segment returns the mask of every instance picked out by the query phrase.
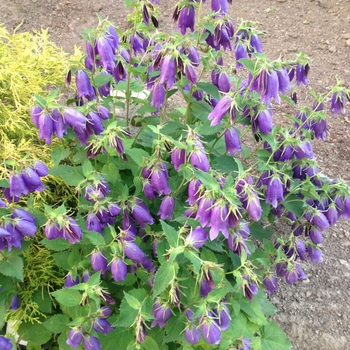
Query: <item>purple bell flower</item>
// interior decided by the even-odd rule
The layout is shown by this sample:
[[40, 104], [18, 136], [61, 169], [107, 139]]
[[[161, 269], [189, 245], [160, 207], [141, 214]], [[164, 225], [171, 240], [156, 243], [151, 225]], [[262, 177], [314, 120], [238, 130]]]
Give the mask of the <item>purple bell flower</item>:
[[285, 68], [281, 68], [281, 69], [277, 71], [278, 82], [279, 90], [282, 94], [286, 94], [291, 88], [290, 85], [290, 81], [287, 69]]
[[51, 114], [47, 114], [41, 113], [38, 120], [39, 135], [39, 139], [45, 139], [46, 144], [51, 144], [51, 139], [54, 132], [54, 126], [53, 124], [54, 122], [50, 115]]
[[97, 271], [101, 271], [103, 275], [106, 272], [108, 268], [108, 262], [102, 251], [96, 250], [94, 250], [91, 255], [90, 257], [90, 261], [92, 269], [97, 272]]
[[325, 214], [330, 225], [333, 226], [337, 221], [339, 217], [338, 212], [336, 208], [335, 204], [331, 204]]
[[72, 128], [81, 129], [85, 130], [86, 128], [86, 117], [80, 112], [71, 107], [67, 107], [64, 112], [63, 116], [67, 124]]
[[104, 333], [102, 334], [107, 335], [109, 332], [114, 330], [114, 326], [113, 328], [110, 323], [104, 318], [97, 318], [93, 324], [93, 329], [97, 332]]
[[51, 113], [51, 117], [53, 121], [53, 132], [56, 134], [57, 138], [62, 139], [64, 135], [68, 134], [67, 133], [67, 129], [65, 121], [63, 118], [63, 117], [58, 109], [54, 109]]
[[220, 72], [218, 76], [217, 86], [220, 92], [228, 93], [230, 90], [231, 86], [230, 79], [227, 73], [225, 72]]
[[322, 262], [324, 261], [323, 254], [320, 248], [316, 246], [309, 245], [307, 248], [308, 256], [313, 264], [317, 262], [323, 263]]
[[211, 215], [210, 222], [209, 226], [211, 227], [209, 234], [210, 240], [214, 240], [218, 235], [220, 231], [227, 239], [228, 237], [228, 209], [226, 204], [220, 203], [221, 204], [217, 204], [219, 203], [215, 204], [211, 211]]
[[134, 243], [130, 241], [124, 241], [124, 252], [125, 256], [131, 260], [136, 264], [141, 264], [144, 268], [148, 269], [152, 269], [152, 264], [146, 256], [144, 252]]
[[301, 83], [305, 86], [308, 84], [308, 74], [310, 67], [308, 64], [303, 65], [299, 64], [298, 64], [296, 68], [296, 83], [298, 87]]
[[195, 326], [191, 325], [190, 325], [185, 329], [184, 333], [185, 339], [186, 339], [188, 343], [193, 345], [199, 342], [200, 338], [200, 331]]
[[11, 197], [19, 197], [23, 194], [26, 195], [30, 192], [29, 191], [23, 179], [22, 174], [14, 174], [9, 177], [9, 193]]
[[98, 218], [94, 213], [90, 212], [89, 212], [86, 218], [86, 226], [87, 230], [92, 231], [98, 232], [98, 233], [102, 234], [103, 227], [102, 226]]
[[170, 308], [166, 304], [162, 304], [158, 301], [157, 300], [153, 306], [152, 313], [152, 314], [155, 318], [151, 325], [152, 329], [154, 326], [159, 325], [160, 328], [164, 328], [166, 324], [172, 313]]
[[169, 219], [170, 220], [172, 219], [173, 213], [175, 206], [175, 199], [171, 196], [165, 196], [162, 201], [158, 212], [157, 215], [159, 215], [161, 220]]
[[150, 213], [148, 208], [144, 202], [140, 199], [137, 198], [135, 204], [132, 209], [131, 214], [135, 220], [136, 221], [138, 222], [141, 228], [145, 228], [146, 223], [147, 224], [152, 225], [154, 222], [154, 220]]
[[226, 96], [220, 99], [220, 100], [213, 110], [208, 116], [208, 120], [212, 120], [211, 125], [212, 126], [214, 126], [219, 125], [226, 114], [230, 109], [232, 101], [232, 98]]
[[[259, 112], [257, 118], [257, 122], [259, 129], [262, 134], [270, 134], [272, 130], [273, 126], [272, 121], [272, 113], [271, 109], [267, 109]], [[254, 129], [253, 132], [255, 133]]]
[[212, 0], [211, 3], [211, 7], [212, 11], [217, 12], [223, 13], [226, 14], [228, 13], [227, 8], [227, 0]]
[[105, 37], [108, 41], [113, 51], [115, 54], [119, 46], [119, 37], [116, 30], [114, 26], [110, 25], [108, 28], [108, 30]]
[[229, 326], [231, 321], [230, 312], [226, 304], [221, 304], [219, 309], [218, 310], [214, 310], [213, 312], [215, 315], [216, 316], [215, 321], [218, 325], [222, 331], [224, 331], [228, 330]]
[[190, 46], [184, 51], [186, 52], [191, 63], [193, 67], [198, 67], [200, 63], [200, 58], [197, 50], [194, 46]]
[[298, 256], [302, 261], [306, 260], [306, 247], [303, 241], [302, 241], [298, 239], [296, 247], [296, 249]]
[[198, 141], [196, 146], [194, 150], [190, 156], [190, 160], [193, 167], [197, 168], [203, 171], [204, 172], [208, 172], [210, 168], [210, 166], [209, 161], [205, 152], [202, 144]]
[[184, 149], [175, 148], [171, 154], [171, 162], [174, 166], [174, 169], [178, 172], [181, 165], [185, 163], [186, 157], [186, 150]]
[[160, 84], [165, 84], [165, 86], [169, 89], [171, 89], [174, 84], [176, 80], [176, 62], [174, 57], [170, 55], [166, 55], [163, 59], [162, 65], [161, 68], [160, 80]]
[[192, 206], [198, 201], [201, 194], [200, 186], [202, 185], [201, 181], [196, 179], [191, 179], [193, 180], [190, 180], [188, 188], [188, 198], [186, 202], [188, 202], [190, 206]]
[[16, 218], [15, 221], [14, 228], [23, 235], [25, 236], [32, 237], [34, 236], [37, 230], [37, 227], [33, 222], [25, 220], [26, 219]]
[[188, 5], [190, 6], [185, 6], [181, 9], [179, 13], [179, 17], [178, 28], [179, 28], [182, 35], [185, 35], [186, 33], [187, 28], [189, 28], [193, 33], [194, 31], [195, 17], [195, 11], [193, 5]]
[[79, 98], [84, 97], [85, 97], [89, 100], [92, 100], [96, 98], [96, 94], [91, 85], [89, 77], [85, 71], [83, 70], [77, 70], [75, 75], [76, 77], [76, 83], [78, 95]]
[[200, 327], [202, 331], [203, 337], [206, 342], [210, 344], [214, 344], [216, 345], [220, 343], [221, 339], [221, 331], [219, 327], [215, 321], [214, 323], [214, 320], [208, 318], [205, 321]]
[[271, 205], [276, 209], [278, 204], [284, 201], [283, 190], [283, 185], [279, 177], [272, 177], [267, 185], [266, 198], [265, 202], [267, 203], [271, 203]]
[[200, 295], [203, 299], [204, 298], [215, 288], [215, 285], [211, 285], [211, 284], [204, 280], [202, 280], [200, 286]]
[[123, 260], [119, 259], [114, 259], [111, 264], [111, 271], [113, 279], [117, 282], [126, 280], [127, 275], [127, 266]]
[[168, 195], [172, 192], [171, 191], [168, 181], [168, 171], [166, 166], [165, 163], [161, 162], [159, 163], [153, 167], [151, 174], [151, 184], [154, 189], [158, 192], [158, 195]]
[[259, 199], [256, 193], [252, 191], [250, 197], [248, 194], [248, 198], [246, 208], [249, 218], [253, 220], [254, 221], [259, 221], [261, 217], [262, 213], [262, 210]]
[[69, 272], [66, 277], [65, 281], [64, 288], [68, 288], [78, 284], [79, 282], [79, 276], [76, 276], [74, 279], [71, 272]]
[[246, 337], [243, 337], [241, 341], [241, 347], [237, 350], [250, 350], [252, 345], [250, 339]]
[[185, 244], [193, 247], [194, 248], [198, 249], [203, 246], [204, 246], [208, 239], [208, 234], [206, 229], [199, 226], [192, 230], [191, 230], [190, 234], [187, 235], [185, 240]]
[[85, 349], [86, 350], [98, 350], [102, 349], [102, 346], [100, 342], [97, 337], [89, 335], [89, 336], [86, 337], [83, 342]]
[[44, 187], [37, 172], [32, 168], [29, 167], [23, 171], [22, 174], [22, 178], [30, 193], [31, 192], [38, 191], [40, 192], [44, 190]]
[[152, 94], [151, 102], [151, 106], [155, 106], [157, 109], [158, 112], [160, 109], [160, 107], [164, 106], [165, 96], [166, 91], [165, 89], [165, 85], [160, 83], [155, 83], [153, 87]]
[[278, 288], [278, 282], [277, 278], [273, 276], [267, 277], [265, 276], [264, 280], [263, 281], [264, 286], [266, 291], [269, 295], [275, 292]]
[[191, 84], [195, 86], [197, 84], [198, 78], [197, 74], [195, 70], [192, 65], [188, 64], [185, 67], [185, 71], [184, 73], [186, 77], [190, 82]]
[[34, 168], [38, 175], [41, 177], [48, 175], [48, 167], [41, 161], [36, 161], [34, 164]]
[[72, 347], [73, 348], [78, 348], [80, 344], [83, 339], [83, 330], [79, 328], [75, 327], [70, 330], [68, 338], [66, 342], [66, 344]]
[[345, 115], [346, 110], [345, 109], [345, 94], [342, 90], [341, 92], [334, 92], [332, 96], [330, 111], [333, 112], [334, 115], [336, 115], [340, 112], [341, 114]]
[[311, 222], [311, 224], [315, 225], [319, 230], [323, 231], [327, 229], [329, 227], [329, 223], [326, 216], [322, 212], [318, 212], [314, 215], [313, 216]]
[[243, 58], [248, 58], [248, 52], [246, 46], [243, 44], [241, 43], [235, 46], [236, 69], [237, 70], [243, 67], [243, 64], [238, 61]]
[[232, 128], [226, 129], [224, 136], [225, 143], [226, 147], [226, 152], [233, 156], [235, 152], [241, 152], [241, 146], [239, 136], [235, 128], [234, 127], [230, 127]]
[[115, 66], [115, 59], [112, 47], [111, 46], [109, 40], [104, 37], [102, 37], [97, 40], [97, 49], [100, 56], [103, 68], [108, 71], [112, 71]]

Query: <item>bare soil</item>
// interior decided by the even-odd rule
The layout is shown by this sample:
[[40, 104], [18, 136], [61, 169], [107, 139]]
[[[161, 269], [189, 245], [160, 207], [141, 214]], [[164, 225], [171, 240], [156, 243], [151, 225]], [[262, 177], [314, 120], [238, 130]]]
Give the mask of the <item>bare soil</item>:
[[[259, 21], [264, 32], [263, 41], [264, 51], [269, 58], [276, 58], [280, 55], [290, 57], [301, 51], [306, 53], [312, 59], [309, 88], [323, 93], [336, 83], [335, 76], [343, 81], [348, 88], [350, 84], [350, 0], [234, 0], [229, 10], [236, 23], [241, 19]], [[343, 221], [335, 227], [326, 231], [324, 244], [325, 260], [323, 264], [303, 266], [309, 279], [292, 286], [282, 285], [278, 292], [271, 297], [272, 302], [278, 307], [278, 314], [274, 317], [290, 338], [294, 349], [303, 350], [350, 350], [350, 223]], [[85, 0], [1, 0], [0, 5], [0, 19], [10, 31], [22, 23], [20, 31], [29, 31], [49, 28], [51, 39], [68, 52], [73, 52], [74, 45], [85, 45], [80, 36], [82, 30], [95, 27], [97, 23], [96, 11], [104, 18], [108, 17], [113, 23], [123, 29], [126, 25], [126, 16], [128, 12], [124, 7], [122, 0], [101, 0], [97, 1]], [[345, 180], [350, 181], [350, 106], [348, 103], [346, 115], [328, 116], [330, 135], [325, 142], [314, 141], [314, 146], [318, 160], [324, 172], [332, 178], [341, 177]], [[169, 32], [174, 28], [171, 19], [175, 1], [167, 0], [160, 0], [161, 11], [160, 28]], [[312, 105], [311, 99], [307, 104]]]

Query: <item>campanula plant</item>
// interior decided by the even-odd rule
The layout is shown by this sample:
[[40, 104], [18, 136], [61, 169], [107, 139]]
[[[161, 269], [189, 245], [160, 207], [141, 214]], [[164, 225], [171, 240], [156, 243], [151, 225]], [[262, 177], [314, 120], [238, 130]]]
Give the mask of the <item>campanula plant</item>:
[[[100, 19], [97, 29], [85, 31], [86, 55], [73, 63], [65, 80], [71, 97], [64, 103], [57, 89], [47, 97], [37, 96], [31, 112], [32, 121], [38, 127], [38, 138], [48, 145], [57, 137], [62, 143], [51, 150], [54, 166], [49, 169], [40, 161], [29, 166], [13, 165], [9, 179], [2, 182], [0, 237], [1, 306], [6, 312], [6, 320], [14, 322], [20, 340], [29, 341], [33, 346], [72, 349], [123, 349], [270, 349], [269, 343], [272, 338], [278, 349], [291, 349], [291, 344], [280, 328], [268, 318], [276, 311], [265, 295], [276, 292], [280, 283], [293, 284], [306, 277], [303, 268], [306, 261], [323, 262], [323, 232], [342, 218], [350, 219], [350, 191], [345, 182], [328, 178], [318, 166], [312, 142], [315, 137], [324, 140], [327, 136], [326, 114], [331, 112], [338, 118], [344, 114], [349, 93], [340, 82], [326, 94], [311, 93], [313, 106], [298, 105], [298, 92], [305, 93], [311, 64], [303, 53], [288, 61], [270, 60], [264, 53], [259, 32], [251, 22], [234, 23], [228, 14], [229, 0], [210, 0], [211, 13], [203, 15], [203, 0], [182, 0], [175, 5], [173, 17], [177, 30], [172, 36], [162, 33], [158, 27], [156, 0], [126, 1], [134, 10], [132, 28], [122, 32], [107, 20]], [[22, 285], [29, 282], [28, 252], [34, 239], [52, 260], [54, 275], [59, 279], [32, 301], [40, 304], [40, 314], [16, 324], [16, 318], [29, 302], [21, 291]], [[56, 203], [54, 195], [42, 206], [37, 205], [33, 193], [58, 190], [45, 184], [47, 175], [58, 177], [74, 188], [75, 197]], [[9, 332], [0, 338], [6, 347], [15, 342], [14, 333]], [[288, 114], [281, 114], [276, 106], [284, 104]], [[275, 229], [276, 221], [284, 227], [283, 231]], [[235, 70], [229, 69], [228, 61], [234, 62]], [[284, 117], [287, 121], [282, 126], [277, 120]]]

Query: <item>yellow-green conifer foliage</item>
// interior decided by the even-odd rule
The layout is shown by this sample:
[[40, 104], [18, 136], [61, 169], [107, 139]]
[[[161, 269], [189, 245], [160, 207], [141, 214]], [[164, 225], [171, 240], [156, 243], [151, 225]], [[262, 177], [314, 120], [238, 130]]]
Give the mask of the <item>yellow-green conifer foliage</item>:
[[[6, 178], [11, 167], [6, 167], [4, 163], [16, 165], [26, 163], [32, 164], [34, 159], [40, 159], [49, 163], [51, 158], [50, 152], [44, 142], [38, 139], [38, 131], [31, 120], [30, 115], [30, 108], [33, 104], [33, 95], [36, 94], [45, 96], [52, 87], [61, 87], [64, 83], [64, 78], [69, 66], [69, 55], [49, 40], [48, 30], [43, 29], [39, 32], [29, 33], [30, 32], [20, 33], [15, 30], [11, 35], [5, 28], [0, 26], [0, 144], [0, 178]], [[77, 49], [75, 56], [81, 55]]]

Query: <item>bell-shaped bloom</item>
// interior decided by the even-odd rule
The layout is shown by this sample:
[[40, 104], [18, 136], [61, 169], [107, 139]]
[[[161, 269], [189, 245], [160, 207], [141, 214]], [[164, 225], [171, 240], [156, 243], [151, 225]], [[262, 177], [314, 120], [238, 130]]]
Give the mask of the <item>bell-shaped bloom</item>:
[[39, 134], [39, 139], [45, 139], [46, 144], [51, 144], [51, 139], [54, 132], [54, 128], [53, 124], [54, 122], [50, 115], [51, 114], [47, 114], [41, 113], [39, 116], [38, 122]]
[[160, 328], [164, 328], [166, 324], [172, 313], [170, 308], [169, 308], [167, 304], [163, 304], [159, 301], [157, 300], [153, 306], [152, 313], [152, 314], [155, 318], [151, 325], [152, 329], [154, 326], [159, 325]]
[[44, 187], [39, 176], [36, 171], [32, 168], [28, 167], [22, 173], [22, 178], [29, 191], [30, 192], [39, 191], [39, 192], [44, 190]]
[[324, 259], [323, 256], [323, 254], [320, 248], [316, 246], [309, 245], [307, 248], [308, 256], [311, 261], [313, 264], [317, 262], [318, 262], [322, 263]]
[[152, 94], [151, 103], [150, 101], [151, 106], [155, 106], [157, 109], [158, 112], [160, 109], [160, 107], [164, 106], [165, 96], [166, 91], [165, 86], [165, 84], [159, 83], [155, 83], [153, 87]]
[[217, 86], [220, 92], [228, 93], [230, 90], [231, 86], [230, 79], [227, 73], [225, 72], [220, 72], [218, 76]]
[[283, 185], [279, 177], [271, 177], [269, 182], [267, 186], [266, 197], [265, 203], [271, 203], [271, 205], [275, 208], [276, 208], [278, 204], [284, 201], [283, 191], [284, 189]]
[[207, 318], [201, 325], [200, 327], [202, 331], [203, 337], [206, 342], [210, 344], [214, 344], [216, 345], [220, 343], [221, 339], [221, 331], [219, 327], [215, 321], [213, 319]]
[[287, 69], [285, 68], [281, 68], [281, 69], [277, 71], [278, 82], [279, 92], [283, 93], [281, 94], [285, 94], [291, 89], [290, 85], [290, 81]]
[[220, 307], [217, 309], [213, 310], [213, 314], [216, 316], [215, 321], [218, 325], [222, 331], [224, 331], [228, 330], [229, 326], [231, 321], [230, 312], [226, 304], [220, 304]]
[[86, 218], [86, 226], [87, 230], [92, 231], [98, 232], [98, 233], [102, 234], [103, 227], [102, 226], [98, 218], [94, 213], [90, 212], [89, 212]]
[[34, 236], [37, 230], [37, 227], [33, 222], [25, 220], [26, 219], [16, 218], [15, 221], [14, 228], [23, 235], [25, 236], [32, 237]]
[[186, 52], [191, 63], [193, 67], [198, 67], [200, 63], [200, 58], [197, 50], [196, 47], [192, 46], [190, 46], [184, 51]]
[[117, 50], [119, 46], [119, 37], [116, 30], [114, 26], [110, 25], [105, 35], [105, 37], [108, 41], [114, 53], [116, 53]]
[[116, 258], [118, 259], [114, 259], [111, 264], [111, 271], [113, 279], [117, 282], [126, 280], [127, 274], [127, 266], [123, 260]]
[[64, 288], [68, 288], [78, 284], [79, 282], [79, 276], [75, 276], [74, 278], [71, 272], [69, 272], [66, 277], [65, 280]]
[[186, 155], [186, 150], [184, 149], [175, 148], [171, 154], [171, 163], [174, 165], [174, 169], [178, 172], [181, 165], [185, 163]]
[[86, 116], [87, 126], [91, 128], [96, 135], [100, 135], [104, 130], [104, 127], [102, 121], [100, 117], [97, 113], [93, 112], [91, 112]]
[[108, 268], [108, 262], [105, 256], [102, 251], [96, 250], [94, 250], [91, 255], [90, 257], [90, 261], [92, 269], [97, 272], [97, 271], [101, 271], [103, 275], [106, 272]]
[[331, 103], [330, 111], [333, 112], [334, 115], [337, 115], [339, 112], [344, 115], [346, 111], [345, 108], [345, 94], [342, 90], [341, 92], [337, 92], [333, 93]]
[[315, 215], [314, 214], [311, 220], [311, 223], [316, 226], [319, 230], [323, 231], [327, 229], [329, 227], [329, 223], [326, 216], [322, 212], [318, 211]]
[[131, 214], [134, 219], [138, 222], [141, 227], [141, 228], [145, 228], [146, 223], [147, 224], [152, 225], [154, 222], [154, 220], [150, 213], [148, 208], [144, 202], [140, 199], [137, 198], [135, 205], [132, 208]]
[[93, 324], [93, 329], [97, 332], [104, 333], [102, 334], [107, 335], [109, 332], [114, 330], [114, 326], [113, 328], [110, 323], [104, 318], [97, 318]]
[[248, 58], [248, 53], [247, 49], [245, 45], [241, 43], [239, 43], [239, 44], [235, 46], [235, 50], [236, 66], [236, 70], [237, 70], [242, 67], [243, 67], [243, 65], [239, 60], [244, 58]]
[[296, 83], [298, 87], [302, 83], [305, 87], [308, 83], [308, 73], [310, 68], [309, 64], [305, 64], [305, 65], [298, 64], [295, 70], [296, 72]]
[[33, 122], [36, 127], [39, 128], [39, 118], [42, 113], [42, 109], [38, 106], [32, 106], [30, 110], [30, 115]]
[[190, 82], [192, 85], [196, 85], [198, 80], [198, 77], [196, 72], [192, 65], [188, 64], [185, 67], [185, 72], [184, 72], [186, 77]]
[[309, 233], [311, 241], [315, 244], [319, 244], [322, 243], [323, 239], [322, 232], [321, 232], [315, 228], [312, 228]]
[[204, 246], [208, 239], [208, 234], [206, 229], [198, 226], [194, 229], [187, 235], [185, 240], [185, 244], [194, 248], [198, 249], [203, 246]]
[[168, 175], [168, 171], [166, 166], [165, 163], [161, 162], [154, 166], [151, 173], [151, 184], [154, 189], [158, 192], [158, 195], [168, 195], [172, 192], [171, 191], [168, 181], [169, 176]]
[[150, 270], [152, 267], [152, 263], [149, 262], [149, 260], [141, 248], [131, 241], [124, 241], [124, 252], [125, 256], [131, 260], [136, 264], [140, 264], [141, 265], [145, 268]]
[[260, 203], [260, 201], [257, 195], [251, 191], [251, 194], [249, 195], [248, 196], [246, 208], [249, 218], [253, 220], [254, 221], [259, 221], [261, 217], [262, 213], [262, 209]]
[[266, 291], [269, 295], [275, 292], [278, 288], [278, 281], [276, 277], [272, 276], [265, 276], [265, 277], [263, 281], [264, 286]]
[[255, 33], [256, 34], [252, 34], [250, 38], [250, 46], [249, 53], [253, 53], [254, 52], [258, 53], [262, 53], [262, 44], [259, 35]]
[[228, 237], [228, 209], [226, 204], [224, 203], [218, 203], [216, 204], [215, 204], [211, 211], [211, 215], [210, 222], [209, 226], [211, 227], [209, 234], [210, 238], [210, 240], [214, 240], [218, 235], [220, 231], [227, 239]]
[[179, 28], [182, 35], [185, 35], [186, 33], [187, 28], [189, 28], [193, 33], [194, 31], [195, 17], [195, 11], [193, 5], [188, 5], [190, 6], [185, 6], [181, 9], [179, 13], [179, 17], [178, 28]]
[[65, 109], [63, 116], [66, 122], [70, 127], [85, 130], [86, 128], [86, 118], [82, 113], [71, 107], [69, 107]]
[[115, 66], [115, 59], [112, 47], [111, 46], [109, 40], [104, 37], [100, 37], [97, 41], [97, 49], [100, 56], [103, 68], [108, 71], [112, 71]]
[[307, 255], [306, 247], [303, 241], [302, 241], [298, 239], [296, 247], [297, 254], [301, 261], [302, 259], [302, 261], [306, 260], [306, 253]]
[[219, 125], [226, 114], [230, 109], [232, 101], [232, 98], [226, 96], [222, 98], [221, 98], [213, 110], [208, 116], [208, 120], [211, 120], [211, 126], [214, 126]]
[[[266, 109], [259, 112], [257, 118], [257, 122], [259, 129], [259, 131], [263, 134], [270, 134], [272, 130], [273, 126], [272, 122], [272, 118], [271, 109]], [[254, 130], [253, 131], [255, 134]]]
[[72, 347], [73, 348], [78, 348], [83, 339], [83, 330], [80, 328], [75, 327], [70, 330], [68, 338], [66, 342], [66, 344]]
[[193, 345], [199, 342], [200, 338], [200, 330], [193, 325], [189, 325], [185, 330], [184, 333], [185, 339], [186, 339], [188, 343]]
[[337, 221], [339, 217], [338, 211], [337, 210], [335, 204], [331, 204], [325, 214], [330, 225], [333, 226]]
[[190, 156], [190, 161], [193, 166], [194, 167], [199, 169], [203, 171], [204, 172], [208, 172], [210, 168], [210, 166], [208, 158], [206, 154], [202, 145], [200, 143], [201, 147], [195, 147], [195, 148], [191, 155]]
[[217, 12], [223, 13], [226, 14], [228, 13], [227, 8], [227, 0], [212, 0], [211, 3], [211, 7], [212, 11]]
[[235, 152], [241, 152], [241, 146], [239, 136], [235, 128], [234, 127], [230, 127], [232, 128], [226, 129], [224, 136], [225, 143], [226, 147], [226, 152], [233, 156]]
[[188, 199], [185, 201], [188, 202], [190, 206], [192, 206], [198, 201], [201, 194], [200, 186], [202, 185], [201, 181], [196, 179], [191, 179], [188, 186]]
[[174, 84], [176, 80], [176, 62], [174, 57], [170, 55], [166, 55], [163, 59], [161, 67], [160, 82], [160, 84], [165, 84], [165, 86], [169, 89], [171, 89]]
[[41, 177], [48, 175], [48, 167], [41, 161], [36, 161], [34, 164], [34, 168], [38, 175]]
[[30, 192], [29, 191], [23, 179], [23, 178], [22, 174], [14, 174], [9, 177], [9, 190], [10, 196], [19, 197], [23, 194], [26, 195]]
[[85, 71], [83, 70], [77, 70], [75, 75], [76, 77], [76, 83], [78, 95], [79, 98], [84, 97], [90, 100], [96, 98], [96, 94], [91, 85], [89, 77]]
[[165, 196], [162, 200], [159, 210], [157, 214], [158, 215], [159, 215], [161, 220], [169, 219], [170, 220], [172, 219], [173, 213], [175, 206], [175, 201], [174, 197], [170, 196]]
[[245, 337], [243, 337], [241, 341], [240, 348], [239, 346], [238, 350], [250, 350], [252, 346], [252, 344], [249, 338]]
[[84, 339], [84, 341], [83, 342], [85, 350], [98, 350], [102, 349], [102, 346], [100, 342], [97, 337], [89, 335]]

